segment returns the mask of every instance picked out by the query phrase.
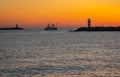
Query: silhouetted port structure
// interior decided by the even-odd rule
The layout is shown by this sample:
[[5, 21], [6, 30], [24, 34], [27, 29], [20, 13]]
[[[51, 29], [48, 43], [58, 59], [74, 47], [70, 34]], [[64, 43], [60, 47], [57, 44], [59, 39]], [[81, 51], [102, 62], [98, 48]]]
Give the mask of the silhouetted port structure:
[[15, 27], [12, 27], [0, 28], [0, 30], [24, 30], [24, 28], [19, 27], [19, 25], [17, 23]]
[[74, 32], [79, 31], [120, 31], [120, 26], [116, 27], [111, 27], [113, 26], [103, 27], [104, 26], [99, 27], [101, 26], [91, 27], [91, 19], [89, 17], [88, 21], [87, 25], [88, 23], [88, 27], [81, 27], [73, 31], [76, 31]]

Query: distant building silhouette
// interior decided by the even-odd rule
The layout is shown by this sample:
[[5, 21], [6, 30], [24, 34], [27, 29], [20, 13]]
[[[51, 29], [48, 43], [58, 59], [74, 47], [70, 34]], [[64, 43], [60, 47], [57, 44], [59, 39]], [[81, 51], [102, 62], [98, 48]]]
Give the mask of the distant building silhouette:
[[91, 27], [91, 20], [92, 19], [88, 18], [88, 29], [92, 28]]

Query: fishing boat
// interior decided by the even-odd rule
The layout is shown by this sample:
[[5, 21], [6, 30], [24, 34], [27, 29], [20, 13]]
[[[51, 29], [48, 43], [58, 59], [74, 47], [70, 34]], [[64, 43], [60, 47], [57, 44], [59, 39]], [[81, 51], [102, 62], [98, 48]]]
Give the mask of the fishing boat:
[[47, 26], [44, 30], [57, 30], [57, 26], [56, 28], [54, 24], [50, 25], [49, 22]]

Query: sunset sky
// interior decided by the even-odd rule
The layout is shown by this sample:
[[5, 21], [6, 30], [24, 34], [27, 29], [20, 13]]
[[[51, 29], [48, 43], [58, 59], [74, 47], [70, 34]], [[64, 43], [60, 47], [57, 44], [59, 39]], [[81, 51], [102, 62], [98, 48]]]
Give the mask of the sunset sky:
[[0, 27], [14, 26], [17, 23], [21, 25], [21, 26], [26, 28], [29, 27], [45, 27], [49, 21], [49, 23], [58, 23], [58, 26], [61, 27], [74, 27], [87, 26], [87, 19], [90, 18], [91, 18], [93, 27], [94, 26], [97, 25], [105, 25], [103, 26], [112, 25], [116, 26], [120, 25], [120, 0], [0, 0]]

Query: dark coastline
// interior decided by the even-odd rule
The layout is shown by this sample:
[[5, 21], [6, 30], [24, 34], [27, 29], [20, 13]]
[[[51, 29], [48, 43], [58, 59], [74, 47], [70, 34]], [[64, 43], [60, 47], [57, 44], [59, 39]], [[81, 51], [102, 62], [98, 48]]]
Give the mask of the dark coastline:
[[24, 28], [19, 27], [17, 23], [16, 26], [17, 27], [12, 27], [0, 28], [0, 30], [24, 30]]
[[24, 30], [24, 28], [0, 28], [0, 30]]
[[89, 27], [91, 28], [85, 27], [81, 27], [75, 30], [73, 30], [73, 32], [86, 31], [120, 31], [120, 27]]

